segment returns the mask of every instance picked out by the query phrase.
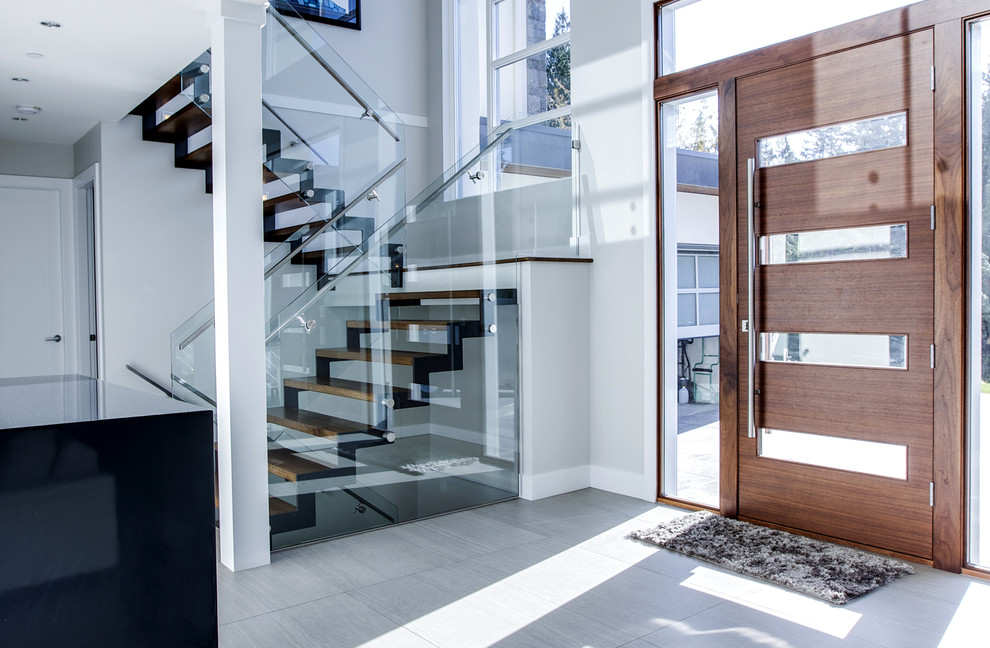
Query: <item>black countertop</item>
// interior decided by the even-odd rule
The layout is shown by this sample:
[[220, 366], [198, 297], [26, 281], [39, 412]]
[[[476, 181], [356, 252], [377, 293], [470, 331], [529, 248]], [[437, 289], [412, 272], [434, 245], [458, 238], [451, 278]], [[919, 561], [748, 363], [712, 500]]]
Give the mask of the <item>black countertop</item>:
[[79, 375], [48, 376], [0, 379], [0, 430], [6, 430], [105, 420], [122, 419], [200, 411], [204, 408]]

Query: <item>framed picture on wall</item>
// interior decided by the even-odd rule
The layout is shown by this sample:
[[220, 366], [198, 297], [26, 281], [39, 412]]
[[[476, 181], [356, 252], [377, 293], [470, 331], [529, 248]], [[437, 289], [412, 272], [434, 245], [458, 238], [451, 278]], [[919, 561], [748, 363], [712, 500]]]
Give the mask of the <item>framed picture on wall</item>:
[[297, 14], [307, 20], [330, 24], [357, 30], [361, 30], [361, 15], [360, 8], [361, 0], [273, 0], [272, 4], [281, 13], [292, 16]]

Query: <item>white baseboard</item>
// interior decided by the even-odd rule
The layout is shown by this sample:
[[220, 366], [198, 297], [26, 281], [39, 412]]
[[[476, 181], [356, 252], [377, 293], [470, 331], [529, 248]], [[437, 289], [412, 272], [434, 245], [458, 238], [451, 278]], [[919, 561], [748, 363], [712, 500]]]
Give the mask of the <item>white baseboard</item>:
[[590, 487], [590, 475], [588, 465], [579, 467], [535, 475], [520, 475], [520, 498], [532, 501]]
[[590, 477], [591, 487], [601, 490], [649, 501], [656, 501], [656, 484], [647, 484], [647, 477], [640, 473], [635, 473], [597, 466], [590, 466]]

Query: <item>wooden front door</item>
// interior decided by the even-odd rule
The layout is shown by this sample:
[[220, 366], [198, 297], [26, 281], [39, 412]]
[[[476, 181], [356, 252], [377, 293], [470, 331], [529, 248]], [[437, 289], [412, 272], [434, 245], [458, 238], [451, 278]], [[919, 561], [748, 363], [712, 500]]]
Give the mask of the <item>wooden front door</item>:
[[[740, 314], [750, 332], [740, 334], [739, 517], [928, 559], [932, 557], [933, 402], [934, 328], [934, 212], [932, 32], [922, 31], [737, 79], [737, 113]], [[749, 282], [747, 231], [751, 204], [756, 261], [753, 270], [753, 312], [748, 314]], [[747, 335], [753, 336], [754, 367], [748, 367]], [[749, 425], [747, 395], [753, 389], [753, 426]], [[751, 183], [747, 160], [754, 159]]]

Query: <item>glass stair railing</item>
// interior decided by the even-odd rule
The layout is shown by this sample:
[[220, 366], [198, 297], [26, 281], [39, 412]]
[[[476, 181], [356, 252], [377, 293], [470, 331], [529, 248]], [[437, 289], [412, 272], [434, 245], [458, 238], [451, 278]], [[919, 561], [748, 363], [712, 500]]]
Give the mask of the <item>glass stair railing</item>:
[[[524, 130], [499, 132], [438, 179], [268, 323], [267, 340], [270, 495], [296, 506], [295, 518], [272, 519], [272, 547], [279, 548], [357, 532], [515, 497], [518, 493], [518, 306], [517, 259], [540, 255], [575, 256], [570, 179], [563, 174], [520, 174], [519, 155], [531, 138]], [[390, 261], [390, 250], [401, 250], [400, 282]]]
[[[519, 435], [517, 259], [540, 256], [573, 257], [579, 253], [571, 175], [569, 130], [540, 125], [496, 132], [407, 204], [404, 200], [402, 122], [363, 83], [304, 21], [270, 11], [265, 36], [264, 128], [266, 276], [267, 333], [266, 340], [269, 460], [272, 548], [281, 548], [511, 498], [518, 494]], [[206, 405], [215, 400], [213, 308], [211, 302], [172, 334], [174, 394]], [[186, 102], [209, 110], [192, 79]], [[330, 75], [333, 83], [313, 83]]]
[[[404, 125], [379, 97], [360, 79], [302, 18], [284, 14], [292, 10], [284, 6], [281, 13], [269, 8], [263, 35], [263, 178], [266, 302], [269, 313], [277, 313], [365, 240], [375, 229], [404, 203]], [[176, 394], [202, 404], [215, 400], [213, 306], [210, 302], [172, 333], [173, 389]], [[208, 51], [182, 71], [177, 85], [181, 92], [155, 119], [161, 124], [182, 110], [182, 122], [199, 113], [198, 121], [208, 125], [211, 106], [209, 87], [210, 58]], [[207, 127], [176, 143], [177, 164], [207, 170], [207, 187], [211, 187], [212, 148]]]

